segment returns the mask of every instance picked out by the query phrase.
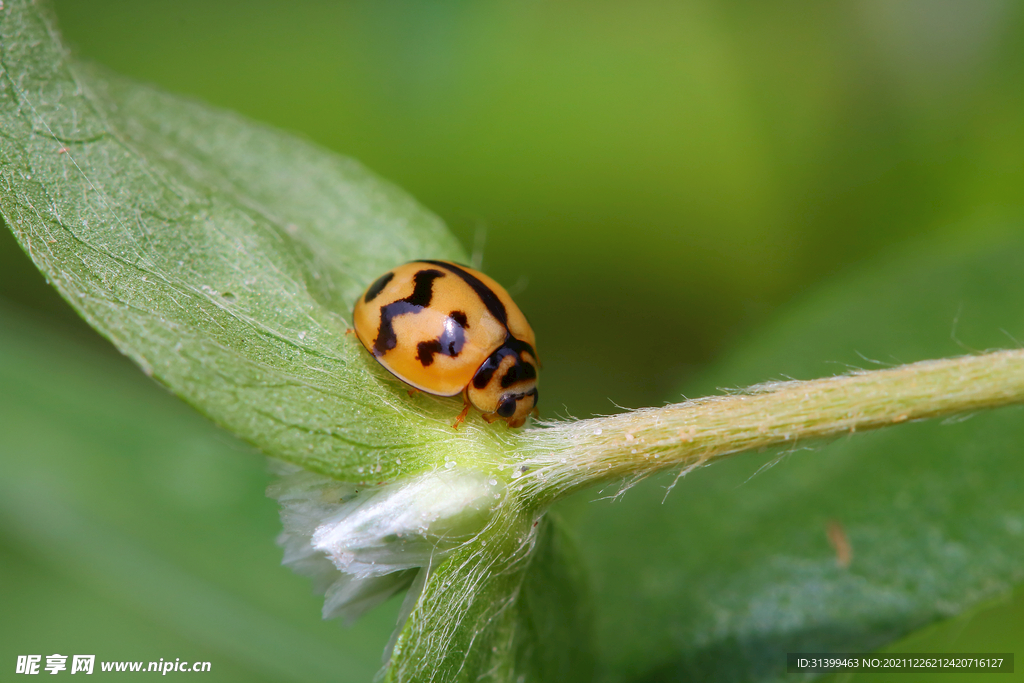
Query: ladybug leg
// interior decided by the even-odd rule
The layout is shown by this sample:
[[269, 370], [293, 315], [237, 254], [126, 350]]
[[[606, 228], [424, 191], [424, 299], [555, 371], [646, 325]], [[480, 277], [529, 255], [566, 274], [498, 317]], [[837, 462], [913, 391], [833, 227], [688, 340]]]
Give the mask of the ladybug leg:
[[470, 402], [464, 396], [465, 404], [463, 410], [459, 413], [452, 427], [455, 430], [457, 430], [460, 424], [464, 422], [467, 415], [471, 406]]
[[355, 334], [355, 329], [353, 328], [348, 328], [345, 330], [345, 334], [348, 335]]
[[492, 423], [502, 418], [494, 413], [482, 413], [481, 416], [483, 419], [489, 423]]
[[416, 388], [409, 388], [407, 392], [409, 396], [409, 397], [413, 397], [417, 395], [418, 394], [420, 390]]

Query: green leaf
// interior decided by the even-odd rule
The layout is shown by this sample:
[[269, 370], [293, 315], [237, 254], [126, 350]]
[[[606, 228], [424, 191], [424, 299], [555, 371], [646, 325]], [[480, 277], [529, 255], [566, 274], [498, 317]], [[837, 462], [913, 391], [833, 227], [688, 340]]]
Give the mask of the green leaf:
[[423, 257], [463, 258], [463, 252], [438, 219], [357, 164], [291, 136], [202, 105], [181, 100], [67, 61], [48, 17], [28, 2], [11, 2], [0, 24], [2, 75], [0, 98], [0, 172], [5, 191], [0, 196], [0, 214], [39, 268], [80, 314], [155, 378], [217, 422], [271, 454], [343, 479], [384, 481], [424, 465], [423, 453], [455, 439], [448, 427], [453, 401], [413, 400], [367, 356], [353, 335], [346, 335], [351, 304], [369, 281], [394, 264]]
[[[50, 17], [33, 2], [9, 1], [0, 21], [0, 179], [0, 216], [50, 283], [91, 324], [150, 375], [219, 424], [267, 453], [339, 479], [363, 483], [388, 483], [457, 457], [461, 467], [493, 468], [515, 440], [515, 434], [472, 419], [456, 433], [450, 427], [460, 401], [405, 394], [407, 389], [379, 366], [346, 331], [353, 301], [373, 278], [398, 263], [420, 257], [464, 259], [462, 250], [441, 223], [409, 198], [353, 162], [291, 136], [202, 105], [181, 100], [66, 59]], [[553, 600], [551, 591], [579, 598], [578, 581], [565, 555], [565, 538], [549, 531], [538, 540], [531, 525], [535, 515], [509, 498], [507, 510], [495, 516], [503, 532], [490, 544], [486, 533], [430, 572], [424, 595], [399, 643], [391, 669], [391, 677], [407, 681], [406, 670], [437, 680], [477, 677], [481, 669], [534, 673], [558, 668], [585, 673], [585, 652], [552, 636], [582, 632], [586, 603]], [[28, 538], [49, 528], [49, 542], [63, 544], [79, 535], [73, 510], [58, 507], [57, 521], [20, 530]], [[9, 502], [12, 517], [22, 508], [53, 508], [50, 497], [32, 491]], [[104, 586], [119, 573], [101, 557], [92, 557], [94, 571]], [[421, 626], [444, 617], [448, 627], [443, 640]], [[98, 543], [128, 557], [131, 543]], [[239, 617], [223, 626], [240, 629], [247, 620]], [[457, 597], [445, 590], [455, 583], [465, 588]], [[86, 428], [117, 431], [101, 421]], [[133, 563], [148, 572], [148, 559]], [[537, 541], [538, 554], [524, 552]]]
[[[688, 475], [665, 497], [671, 476], [643, 482], [613, 504], [589, 502], [594, 496], [582, 496], [561, 509], [573, 521], [599, 597], [597, 647], [608, 680], [785, 680], [785, 653], [799, 651], [864, 651], [878, 648], [923, 625], [952, 616], [1007, 593], [1024, 579], [1024, 465], [1019, 456], [1024, 433], [1021, 407], [977, 415], [966, 421], [925, 422], [853, 437], [806, 451], [740, 456]], [[1024, 240], [1013, 233], [971, 245], [957, 244], [941, 249], [919, 247], [890, 257], [809, 297], [774, 327], [757, 336], [690, 395], [777, 378], [808, 379], [860, 367], [918, 360], [1016, 344], [1024, 332]], [[842, 528], [853, 550], [849, 568], [841, 567], [827, 535], [832, 520]]]
[[[322, 680], [340, 675], [344, 681], [370, 681], [393, 625], [395, 606], [369, 614], [351, 631], [320, 620], [320, 608], [305, 579], [280, 567], [280, 553], [271, 541], [281, 530], [274, 504], [261, 495], [268, 479], [261, 459], [146, 380], [122, 359], [99, 348], [90, 337], [63, 334], [0, 303], [0, 403], [0, 557], [0, 578], [12, 599], [0, 619], [5, 656], [34, 651], [46, 643], [64, 643], [104, 659], [155, 660], [168, 654], [214, 663], [219, 680]], [[428, 604], [417, 608], [390, 671], [393, 680], [475, 680], [478, 671], [525, 673], [529, 680], [589, 680], [589, 600], [572, 541], [550, 520], [543, 521], [536, 538], [529, 535], [532, 522], [513, 515], [500, 517], [516, 535], [509, 548], [499, 533], [436, 568], [427, 584]], [[517, 553], [522, 537], [534, 544], [532, 554]], [[439, 643], [439, 624], [444, 624], [450, 640]]]
[[320, 599], [312, 595], [307, 581], [280, 566], [280, 551], [272, 541], [281, 529], [275, 504], [262, 493], [269, 479], [263, 459], [152, 383], [100, 340], [40, 322], [0, 302], [0, 509], [0, 577], [4, 606], [0, 613], [0, 654], [6, 663], [28, 653], [96, 654], [98, 660], [154, 661], [164, 658], [212, 662], [212, 681], [369, 681], [380, 664], [380, 653], [393, 625], [395, 606], [367, 616], [355, 631], [320, 619]]
[[[397, 638], [394, 660], [388, 670], [388, 680], [495, 681], [523, 680], [580, 682], [592, 680], [594, 659], [591, 647], [591, 603], [577, 548], [556, 517], [534, 518], [526, 512], [497, 515], [495, 525], [483, 533], [487, 540], [482, 547], [466, 546], [432, 575], [415, 610]], [[486, 638], [483, 643], [473, 642], [482, 636]]]
[[549, 514], [544, 518], [515, 607], [519, 630], [515, 634], [516, 675], [526, 680], [577, 681], [592, 681], [594, 669], [592, 596], [577, 542], [557, 515]]

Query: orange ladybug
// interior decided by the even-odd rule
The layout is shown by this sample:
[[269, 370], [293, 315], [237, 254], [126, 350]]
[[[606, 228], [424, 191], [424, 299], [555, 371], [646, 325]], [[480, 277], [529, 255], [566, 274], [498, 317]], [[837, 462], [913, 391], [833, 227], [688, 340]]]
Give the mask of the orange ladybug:
[[356, 302], [354, 309], [355, 332], [366, 349], [391, 373], [417, 389], [437, 396], [452, 396], [462, 393], [466, 405], [453, 426], [463, 421], [471, 405], [479, 409], [488, 422], [503, 418], [511, 428], [522, 426], [537, 404], [537, 358], [534, 331], [504, 288], [483, 273], [449, 261], [425, 260], [407, 263], [389, 271], [372, 283]]

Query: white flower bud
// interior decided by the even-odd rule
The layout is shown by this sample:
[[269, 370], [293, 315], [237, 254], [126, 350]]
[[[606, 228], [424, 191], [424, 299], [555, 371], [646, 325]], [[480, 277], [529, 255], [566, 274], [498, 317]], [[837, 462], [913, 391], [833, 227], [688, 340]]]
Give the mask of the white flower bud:
[[268, 495], [279, 499], [284, 530], [277, 542], [285, 548], [283, 563], [314, 579], [315, 589], [326, 593], [324, 617], [342, 616], [349, 622], [412, 583], [418, 568], [424, 567], [471, 538], [486, 525], [505, 488], [502, 483], [482, 473], [465, 468], [438, 469], [390, 485], [361, 487], [288, 466], [280, 467], [281, 480], [268, 488]]

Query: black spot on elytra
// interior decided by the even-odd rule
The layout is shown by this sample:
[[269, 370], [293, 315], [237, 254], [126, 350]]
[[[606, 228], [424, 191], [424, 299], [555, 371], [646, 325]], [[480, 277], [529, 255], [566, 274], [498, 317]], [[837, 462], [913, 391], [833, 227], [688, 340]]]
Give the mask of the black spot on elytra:
[[367, 290], [364, 296], [364, 302], [368, 303], [378, 296], [381, 292], [394, 277], [394, 272], [389, 272], [376, 280]]
[[444, 273], [437, 270], [430, 269], [418, 271], [414, 276], [414, 291], [407, 297], [383, 306], [380, 312], [380, 323], [377, 337], [373, 344], [375, 356], [382, 356], [397, 345], [397, 340], [393, 326], [393, 319], [401, 315], [418, 313], [431, 303], [433, 292], [433, 281], [438, 278], [443, 277]]
[[508, 327], [508, 316], [504, 305], [493, 291], [479, 279], [465, 270], [453, 264], [441, 261], [428, 260], [423, 262], [446, 269], [459, 277], [471, 287], [492, 315], [501, 322], [502, 326]]
[[441, 344], [436, 340], [425, 341], [418, 343], [417, 348], [418, 349], [417, 358], [424, 367], [430, 366], [433, 362], [435, 354], [442, 352]]
[[437, 339], [418, 343], [417, 347], [418, 351], [417, 358], [425, 368], [433, 363], [434, 355], [439, 353], [451, 357], [457, 357], [465, 345], [465, 330], [468, 326], [466, 314], [460, 311], [453, 311], [446, 317], [442, 334]]

